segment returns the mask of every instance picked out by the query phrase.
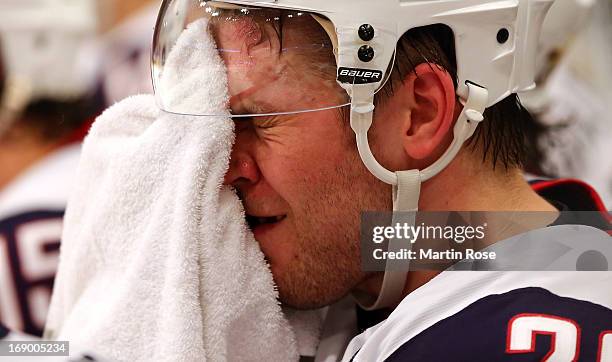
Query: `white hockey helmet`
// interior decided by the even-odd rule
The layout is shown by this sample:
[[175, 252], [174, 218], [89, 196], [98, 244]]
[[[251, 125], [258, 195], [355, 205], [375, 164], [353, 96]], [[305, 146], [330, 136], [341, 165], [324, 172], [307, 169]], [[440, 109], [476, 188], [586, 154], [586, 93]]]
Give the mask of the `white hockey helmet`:
[[[261, 81], [249, 79], [248, 84], [230, 89], [230, 97], [242, 96], [244, 89], [253, 90], [266, 95], [270, 83], [281, 82], [292, 85], [301, 100], [283, 109], [268, 109], [259, 106], [249, 110], [230, 108], [233, 117], [269, 114], [283, 114], [341, 107], [352, 103], [354, 111], [364, 115], [372, 111], [374, 94], [383, 86], [400, 37], [411, 28], [434, 24], [445, 24], [454, 31], [458, 82], [457, 93], [464, 101], [468, 101], [470, 84], [485, 89], [487, 94], [483, 104], [472, 104], [472, 116], [479, 118], [476, 114], [511, 94], [533, 88], [538, 40], [543, 20], [553, 0], [521, 0], [499, 1], [484, 0], [426, 1], [397, 0], [375, 1], [357, 0], [343, 1], [311, 0], [225, 1], [181, 0], [165, 0], [162, 4], [154, 38], [152, 65], [154, 87], [159, 105], [163, 110], [177, 114], [207, 115], [183, 103], [179, 106], [172, 102], [171, 86], [161, 81], [170, 55], [181, 35], [190, 25], [202, 19], [212, 20], [208, 27], [210, 34], [218, 43], [220, 53], [229, 67], [227, 59], [236, 53], [247, 52], [244, 40], [223, 39], [221, 22], [238, 24], [242, 18], [255, 18], [254, 23], [271, 22], [300, 25], [301, 18], [312, 16], [320, 23], [332, 39], [333, 49], [318, 41], [302, 44], [299, 49], [281, 48], [283, 53], [300, 52], [314, 57], [326, 52], [335, 56], [334, 81], [347, 91], [346, 97], [321, 99], [316, 105], [309, 104], [299, 92], [299, 80], [288, 72], [275, 74], [268, 69]], [[365, 163], [377, 177], [390, 184], [397, 184], [394, 175], [383, 171], [371, 159]], [[230, 82], [246, 70], [245, 61], [233, 63], [230, 71]], [[363, 128], [369, 128], [368, 122], [355, 119], [352, 126], [359, 132]], [[242, 23], [242, 37], [246, 39], [252, 29]], [[275, 96], [290, 97], [289, 93]]]
[[[220, 116], [200, 110], [197, 102], [179, 101], [193, 96], [194, 87], [206, 87], [193, 80], [193, 74], [201, 70], [198, 58], [176, 52], [198, 49], [198, 39], [216, 42], [217, 53], [226, 67], [229, 97], [228, 114], [235, 118], [291, 114], [350, 106], [351, 126], [356, 135], [358, 151], [367, 169], [379, 179], [393, 186], [394, 211], [417, 211], [421, 182], [436, 175], [452, 161], [466, 140], [472, 136], [486, 109], [512, 94], [530, 89], [534, 86], [538, 40], [544, 18], [553, 0], [331, 0], [206, 1], [200, 0], [165, 0], [162, 4], [155, 32], [152, 59], [152, 73], [155, 92], [160, 108], [171, 113], [201, 116]], [[398, 41], [411, 28], [443, 23], [454, 32], [458, 83], [457, 93], [465, 107], [454, 127], [454, 140], [442, 157], [426, 169], [391, 172], [378, 163], [370, 150], [367, 133], [372, 123], [375, 95], [384, 85], [390, 74]], [[392, 272], [387, 268], [381, 293], [377, 301], [363, 303], [369, 310], [395, 304], [404, 288], [406, 272]], [[311, 75], [296, 71], [292, 64], [294, 54], [299, 54], [303, 59], [332, 58], [331, 67], [321, 66], [320, 62], [309, 62]], [[306, 39], [312, 32], [312, 24], [323, 28], [330, 41], [318, 38]], [[318, 76], [316, 89], [304, 92], [304, 84], [312, 80], [314, 73]], [[283, 29], [301, 28], [302, 36], [282, 36]], [[177, 64], [185, 68], [182, 76], [170, 66]], [[401, 246], [389, 241], [390, 251]], [[183, 81], [188, 87], [175, 87]], [[343, 95], [330, 91], [339, 89]]]
[[575, 39], [580, 36], [588, 26], [593, 14], [593, 9], [597, 0], [568, 0], [555, 3], [550, 9], [543, 25], [536, 58], [536, 79], [538, 83], [536, 88], [520, 94], [522, 104], [531, 112], [539, 113], [545, 111], [550, 105], [551, 100], [546, 87], [547, 80], [563, 62], [563, 58], [570, 53]]
[[48, 99], [61, 101], [72, 100], [81, 96], [91, 89], [95, 81], [95, 63], [88, 62], [86, 58], [80, 56], [86, 43], [96, 36], [98, 21], [95, 0], [2, 0], [0, 4], [0, 54], [4, 68], [5, 84], [0, 105], [0, 128], [6, 129], [11, 118], [31, 102], [40, 99]]

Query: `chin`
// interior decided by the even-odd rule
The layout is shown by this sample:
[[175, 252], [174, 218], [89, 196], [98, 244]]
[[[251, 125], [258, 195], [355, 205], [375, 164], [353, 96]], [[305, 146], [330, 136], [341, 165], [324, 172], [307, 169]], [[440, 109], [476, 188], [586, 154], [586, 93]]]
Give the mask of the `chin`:
[[[278, 289], [280, 301], [285, 305], [298, 310], [308, 310], [321, 308], [332, 304], [340, 300], [348, 294], [350, 290], [345, 288], [339, 289], [332, 286], [322, 284], [329, 281], [324, 278], [323, 283], [314, 283], [312, 278], [291, 278], [279, 278], [278, 280], [275, 276], [275, 280]], [[296, 283], [296, 279], [301, 280]]]
[[282, 304], [283, 305], [298, 310], [310, 310], [322, 308], [329, 305], [334, 303], [335, 301], [326, 302], [325, 300], [321, 300], [317, 301], [318, 298], [304, 298], [292, 296], [288, 296], [284, 295], [279, 291], [279, 298]]

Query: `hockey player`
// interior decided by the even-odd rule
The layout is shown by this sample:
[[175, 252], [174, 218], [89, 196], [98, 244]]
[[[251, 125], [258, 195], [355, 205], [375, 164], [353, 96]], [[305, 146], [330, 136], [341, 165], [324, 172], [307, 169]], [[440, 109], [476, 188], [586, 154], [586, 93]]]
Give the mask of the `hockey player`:
[[[38, 335], [42, 333], [56, 269], [61, 233], [62, 217], [78, 161], [80, 150], [79, 142], [102, 105], [95, 92], [95, 69], [81, 57], [84, 44], [95, 36], [96, 29], [95, 5], [93, 1], [51, 1], [15, 2], [0, 5], [0, 134], [0, 321], [12, 329]], [[86, 59], [95, 64], [96, 59]]]
[[[592, 361], [612, 359], [612, 275], [605, 255], [598, 272], [397, 271], [365, 272], [360, 266], [360, 213], [364, 211], [484, 211], [545, 212], [554, 217], [539, 223], [529, 237], [539, 241], [596, 239], [603, 251], [610, 240], [605, 232], [590, 226], [570, 227], [557, 215], [560, 210], [603, 210], [597, 195], [580, 183], [566, 181], [530, 187], [521, 174], [529, 115], [521, 106], [516, 93], [533, 87], [538, 32], [551, 1], [354, 1], [198, 1], [165, 0], [162, 5], [155, 36], [153, 63], [154, 85], [161, 109], [174, 113], [207, 116], [189, 108], [173, 107], [171, 86], [160, 81], [166, 62], [181, 32], [193, 22], [205, 18], [227, 68], [230, 109], [236, 120], [237, 137], [226, 181], [240, 192], [253, 232], [271, 266], [283, 302], [297, 308], [314, 308], [330, 305], [351, 293], [360, 301], [357, 324], [363, 332], [348, 344], [339, 342], [340, 331], [325, 332], [315, 360], [372, 361]], [[594, 224], [609, 229], [608, 213]], [[198, 71], [197, 64], [190, 64], [190, 72]]]

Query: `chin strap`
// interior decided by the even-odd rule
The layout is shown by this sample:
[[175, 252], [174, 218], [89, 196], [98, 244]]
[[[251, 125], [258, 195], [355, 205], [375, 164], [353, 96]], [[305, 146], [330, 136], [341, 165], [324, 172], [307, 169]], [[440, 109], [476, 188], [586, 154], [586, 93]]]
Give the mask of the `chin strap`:
[[[404, 260], [387, 259], [385, 266], [385, 270], [381, 290], [376, 300], [363, 294], [355, 295], [358, 302], [361, 307], [366, 310], [375, 310], [395, 305], [400, 301], [404, 290], [409, 266], [408, 261]], [[420, 192], [421, 182], [420, 172], [417, 170], [395, 172], [398, 183], [393, 186], [393, 210], [392, 225], [401, 224], [414, 225]], [[399, 239], [393, 238], [388, 240], [387, 252], [397, 252], [403, 249], [410, 250], [412, 244], [403, 239]]]
[[[444, 154], [435, 162], [424, 170], [414, 170], [391, 172], [378, 163], [371, 151], [368, 140], [367, 135], [372, 123], [373, 113], [373, 95], [360, 94], [354, 89], [351, 113], [351, 126], [356, 135], [357, 147], [362, 160], [367, 169], [380, 180], [393, 186], [393, 212], [392, 225], [400, 224], [414, 225], [421, 187], [421, 183], [432, 178], [444, 169], [455, 158], [465, 141], [473, 135], [479, 123], [484, 120], [483, 114], [488, 101], [488, 91], [484, 88], [471, 83], [467, 83], [468, 93], [464, 108], [455, 125], [453, 141]], [[400, 302], [404, 290], [408, 272], [409, 260], [399, 260], [387, 259], [381, 290], [376, 300], [363, 294], [353, 294], [359, 305], [366, 310], [374, 310], [393, 306]], [[393, 252], [411, 248], [411, 243], [401, 239], [390, 239], [387, 250]]]

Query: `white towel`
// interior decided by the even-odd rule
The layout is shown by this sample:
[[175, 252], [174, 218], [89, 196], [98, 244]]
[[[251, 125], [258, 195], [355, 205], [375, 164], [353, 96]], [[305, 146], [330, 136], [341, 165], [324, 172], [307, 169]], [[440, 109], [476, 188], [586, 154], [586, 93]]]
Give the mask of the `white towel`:
[[[110, 108], [97, 120], [85, 141], [78, 176], [77, 187], [67, 208], [59, 268], [45, 333], [48, 338], [68, 340], [119, 361], [291, 361], [299, 358], [294, 336], [280, 309], [271, 274], [264, 261], [263, 255], [245, 224], [243, 207], [233, 191], [220, 185], [227, 168], [233, 137], [233, 123], [229, 117], [200, 117], [178, 116], [158, 111], [152, 96], [137, 96], [126, 100]], [[200, 90], [211, 97], [177, 97], [181, 102], [200, 101], [205, 110], [219, 112], [227, 96], [225, 75], [211, 41], [203, 41], [190, 57], [168, 57], [178, 67], [194, 61], [212, 61], [211, 72], [199, 72], [198, 77], [180, 78], [182, 87]], [[185, 33], [185, 37], [199, 35], [206, 24], [196, 23]], [[178, 87], [177, 94], [186, 89]]]

